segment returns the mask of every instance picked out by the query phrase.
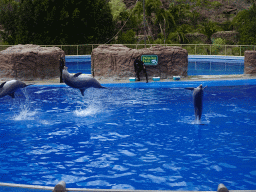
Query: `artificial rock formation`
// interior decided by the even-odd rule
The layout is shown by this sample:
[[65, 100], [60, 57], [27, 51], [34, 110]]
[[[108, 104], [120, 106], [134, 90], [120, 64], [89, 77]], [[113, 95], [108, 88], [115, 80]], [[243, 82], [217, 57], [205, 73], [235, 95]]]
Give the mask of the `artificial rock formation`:
[[[147, 72], [149, 77], [158, 76], [162, 78], [172, 78], [172, 76], [187, 76], [188, 62], [188, 53], [186, 50], [179, 47], [169, 47], [161, 46], [157, 45], [150, 48], [138, 49], [132, 49], [127, 47], [123, 45], [102, 45], [97, 48], [93, 49], [91, 56], [92, 64], [92, 74], [96, 77], [112, 77], [117, 79], [120, 78], [134, 77], [134, 60], [141, 57], [141, 55], [158, 55], [158, 65], [154, 66], [146, 65]], [[144, 76], [142, 73], [141, 75], [142, 79]]]
[[246, 74], [255, 75], [256, 73], [256, 51], [245, 51], [244, 56], [244, 74]]
[[37, 45], [28, 44], [26, 45], [17, 45], [10, 47], [5, 50], [0, 52], [0, 78], [12, 78], [24, 80], [44, 79], [47, 78], [58, 77], [60, 72], [59, 69], [59, 59], [61, 55], [65, 55], [64, 51], [57, 47], [41, 47]]

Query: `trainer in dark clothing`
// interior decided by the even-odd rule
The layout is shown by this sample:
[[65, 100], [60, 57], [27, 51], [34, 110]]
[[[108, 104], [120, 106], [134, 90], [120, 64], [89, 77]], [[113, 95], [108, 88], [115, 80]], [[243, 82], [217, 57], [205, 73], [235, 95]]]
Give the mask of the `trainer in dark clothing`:
[[144, 65], [143, 61], [141, 61], [137, 59], [134, 61], [134, 67], [136, 76], [138, 81], [140, 81], [139, 73], [143, 70], [144, 75], [145, 73], [146, 79], [147, 84], [148, 82], [148, 76], [147, 74], [145, 65]]
[[62, 74], [62, 72], [65, 66], [65, 58], [62, 54], [59, 60], [59, 64], [60, 74], [60, 83], [63, 83]]

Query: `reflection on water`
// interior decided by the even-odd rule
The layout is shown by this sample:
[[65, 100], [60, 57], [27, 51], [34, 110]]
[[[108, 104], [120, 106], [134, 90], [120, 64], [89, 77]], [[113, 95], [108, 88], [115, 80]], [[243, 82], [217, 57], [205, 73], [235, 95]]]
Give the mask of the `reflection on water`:
[[255, 126], [256, 122], [255, 115], [256, 108], [255, 101], [256, 90], [254, 86], [220, 87], [208, 87], [205, 92], [203, 113], [201, 122], [195, 122], [192, 93], [183, 89], [135, 89], [131, 88], [87, 89], [84, 98], [78, 89], [32, 86], [18, 93], [17, 98], [13, 99], [9, 97], [0, 98], [1, 107], [0, 112], [1, 117], [0, 122], [0, 176], [1, 182], [43, 185], [54, 186], [59, 180], [65, 180], [68, 188], [79, 187], [125, 189], [186, 190], [216, 190], [216, 185], [222, 182], [230, 189], [255, 189], [256, 184], [254, 180], [256, 169], [251, 169], [256, 164], [255, 153]]

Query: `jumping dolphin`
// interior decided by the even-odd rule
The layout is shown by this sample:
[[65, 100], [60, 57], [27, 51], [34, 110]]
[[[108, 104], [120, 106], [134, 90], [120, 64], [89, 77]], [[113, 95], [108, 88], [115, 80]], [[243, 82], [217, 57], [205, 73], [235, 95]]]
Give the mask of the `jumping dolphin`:
[[76, 88], [80, 90], [82, 95], [84, 96], [84, 90], [90, 87], [99, 88], [104, 88], [106, 87], [102, 87], [100, 83], [95, 79], [91, 77], [85, 76], [79, 76], [83, 73], [77, 73], [73, 75], [71, 74], [67, 71], [67, 67], [64, 67], [62, 75], [63, 81], [69, 86], [73, 88]]
[[15, 97], [14, 94], [15, 91], [20, 88], [25, 88], [23, 87], [30, 86], [25, 84], [25, 83], [18, 80], [10, 80], [5, 82], [0, 85], [0, 98], [5, 96], [8, 95], [12, 97], [13, 98]]
[[196, 88], [186, 88], [184, 89], [193, 90], [193, 94], [194, 108], [195, 116], [196, 120], [201, 120], [203, 105], [203, 91], [207, 86], [203, 88], [202, 84], [200, 85]]

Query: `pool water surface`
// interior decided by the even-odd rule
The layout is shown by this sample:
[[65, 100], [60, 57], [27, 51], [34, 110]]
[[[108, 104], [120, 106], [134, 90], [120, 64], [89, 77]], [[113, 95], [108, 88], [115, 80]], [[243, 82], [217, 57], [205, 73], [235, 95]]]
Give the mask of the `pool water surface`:
[[[188, 55], [188, 70], [187, 72], [188, 76], [201, 75], [226, 75], [243, 74], [244, 72], [244, 57], [236, 56], [223, 56], [201, 55]], [[87, 74], [91, 74], [91, 55], [80, 55], [76, 56], [67, 56], [65, 57], [66, 61], [66, 65], [69, 69], [70, 74], [71, 73], [76, 73], [81, 72]]]
[[53, 186], [61, 180], [66, 182], [68, 188], [140, 189], [150, 190], [216, 190], [216, 186], [220, 183], [224, 183], [229, 190], [252, 190], [256, 188], [256, 138], [256, 85], [228, 86], [209, 86], [205, 89], [202, 125], [194, 123], [194, 114], [192, 92], [181, 87], [147, 88], [115, 87], [108, 87], [108, 89], [98, 89], [90, 88], [85, 91], [86, 96], [82, 97], [80, 91], [64, 86], [31, 86], [17, 92], [15, 100], [8, 96], [0, 98], [1, 107], [0, 112], [0, 182]]

